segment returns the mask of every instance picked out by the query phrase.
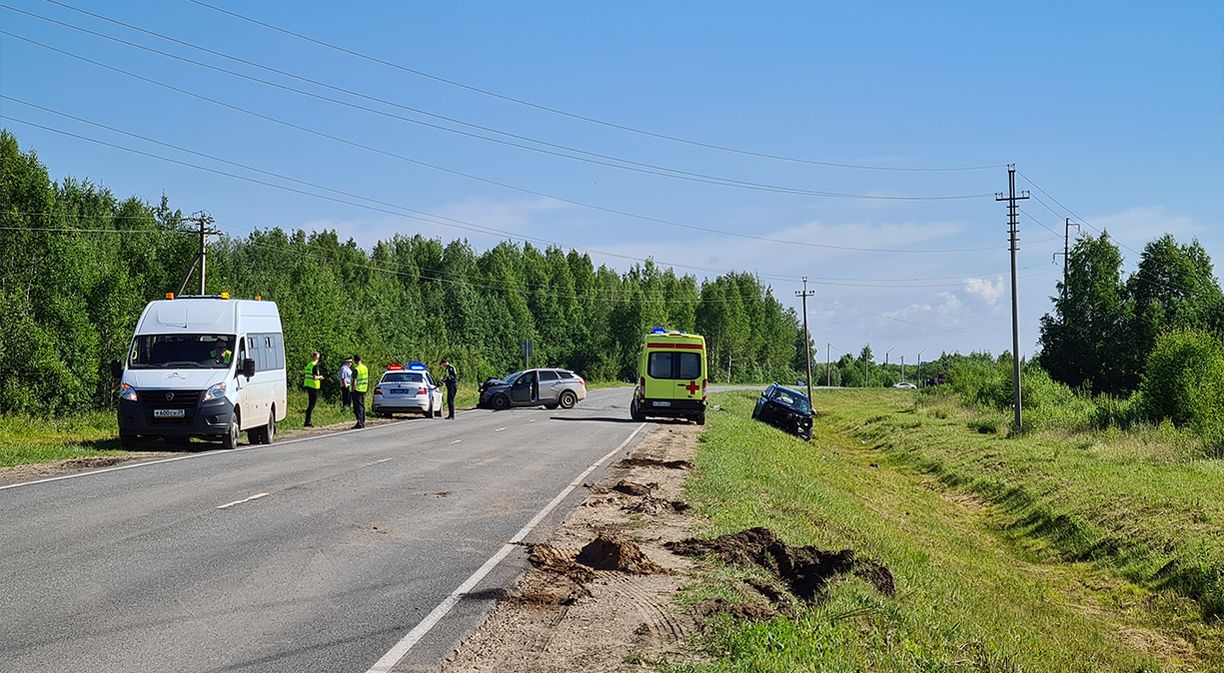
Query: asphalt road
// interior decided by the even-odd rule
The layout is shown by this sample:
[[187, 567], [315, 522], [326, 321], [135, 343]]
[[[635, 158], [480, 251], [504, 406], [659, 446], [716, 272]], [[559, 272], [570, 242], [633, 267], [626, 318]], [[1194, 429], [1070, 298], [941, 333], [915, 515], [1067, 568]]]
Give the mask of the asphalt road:
[[[629, 389], [594, 391], [573, 410], [472, 411], [453, 420], [419, 419], [330, 436], [187, 458], [0, 490], [0, 671], [30, 673], [159, 671], [192, 672], [366, 672], [590, 466], [630, 438], [640, 424], [628, 422]], [[394, 671], [432, 671], [478, 623], [500, 593], [522, 570], [526, 554], [517, 547], [403, 656]], [[585, 493], [580, 486], [559, 504], [527, 540], [546, 533]], [[587, 478], [597, 480], [612, 458]]]

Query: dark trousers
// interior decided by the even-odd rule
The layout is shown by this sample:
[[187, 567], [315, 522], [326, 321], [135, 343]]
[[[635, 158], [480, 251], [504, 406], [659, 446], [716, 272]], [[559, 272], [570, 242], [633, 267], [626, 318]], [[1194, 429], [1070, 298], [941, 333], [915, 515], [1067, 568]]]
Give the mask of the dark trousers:
[[446, 395], [446, 402], [448, 410], [448, 414], [447, 418], [454, 418], [455, 410], [454, 405], [454, 401], [457, 390], [457, 387], [453, 386], [447, 386]]
[[351, 390], [347, 387], [342, 387], [341, 404], [342, 409], [346, 408], [350, 405], [351, 401]]
[[312, 425], [312, 413], [316, 405], [318, 396], [319, 390], [314, 388], [306, 388], [308, 396], [308, 405], [305, 414], [305, 425]]
[[352, 391], [351, 396], [351, 400], [356, 420], [357, 427], [365, 427], [365, 392]]

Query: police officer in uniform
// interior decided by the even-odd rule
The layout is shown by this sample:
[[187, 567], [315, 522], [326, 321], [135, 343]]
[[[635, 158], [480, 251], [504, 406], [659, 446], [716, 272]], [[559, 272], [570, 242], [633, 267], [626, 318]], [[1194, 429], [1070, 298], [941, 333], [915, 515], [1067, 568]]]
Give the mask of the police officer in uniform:
[[365, 428], [365, 396], [369, 383], [369, 374], [367, 366], [363, 363], [360, 355], [354, 355], [353, 378], [351, 400], [357, 423], [352, 427], [356, 429]]
[[455, 368], [445, 359], [440, 362], [443, 372], [442, 382], [446, 385], [446, 401], [448, 409], [448, 414], [447, 419], [454, 419], [455, 410], [454, 407], [454, 401], [457, 390], [457, 374]]
[[324, 378], [319, 372], [320, 352], [314, 352], [309, 363], [305, 367], [303, 371], [303, 385], [308, 395], [308, 405], [306, 410], [304, 427], [314, 427], [312, 421], [312, 413], [316, 405], [321, 386], [321, 382]]

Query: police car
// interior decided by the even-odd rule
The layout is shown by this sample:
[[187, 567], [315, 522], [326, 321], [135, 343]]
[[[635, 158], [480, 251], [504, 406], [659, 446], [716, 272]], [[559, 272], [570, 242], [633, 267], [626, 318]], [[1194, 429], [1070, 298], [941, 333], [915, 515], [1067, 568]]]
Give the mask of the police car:
[[398, 363], [390, 364], [374, 388], [371, 410], [374, 414], [381, 417], [390, 417], [395, 413], [420, 413], [427, 417], [438, 417], [442, 416], [443, 392], [423, 363], [411, 362], [406, 367]]

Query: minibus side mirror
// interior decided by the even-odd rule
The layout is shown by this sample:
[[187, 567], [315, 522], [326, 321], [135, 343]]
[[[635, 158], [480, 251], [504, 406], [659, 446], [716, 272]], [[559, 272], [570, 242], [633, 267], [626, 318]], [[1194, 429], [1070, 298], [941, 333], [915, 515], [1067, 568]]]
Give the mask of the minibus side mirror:
[[117, 379], [121, 378], [123, 373], [123, 368], [121, 364], [118, 360], [112, 360], [110, 364], [110, 369], [113, 377]]
[[254, 377], [255, 371], [255, 360], [248, 358], [242, 361], [242, 369], [241, 373], [248, 378]]

